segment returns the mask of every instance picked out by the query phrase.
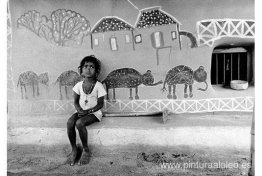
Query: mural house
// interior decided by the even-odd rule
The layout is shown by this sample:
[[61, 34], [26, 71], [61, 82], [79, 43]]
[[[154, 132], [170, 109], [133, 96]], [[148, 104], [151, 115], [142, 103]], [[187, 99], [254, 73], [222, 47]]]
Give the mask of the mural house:
[[122, 19], [116, 16], [113, 16], [109, 17], [104, 17], [101, 19], [96, 23], [91, 31], [91, 45], [92, 49], [105, 49], [107, 48], [112, 51], [118, 51], [124, 48], [133, 49], [134, 49], [133, 37], [133, 33], [134, 27], [130, 24]]
[[138, 46], [138, 48], [140, 44], [142, 48], [147, 46], [156, 49], [157, 61], [157, 65], [159, 65], [159, 56], [158, 54], [159, 50], [164, 49], [169, 49], [169, 53], [170, 55], [172, 49], [181, 49], [181, 43], [179, 33], [181, 23], [174, 17], [166, 12], [162, 10], [160, 6], [155, 6], [157, 7], [151, 7], [140, 10], [135, 26], [136, 30], [135, 37], [135, 42]]

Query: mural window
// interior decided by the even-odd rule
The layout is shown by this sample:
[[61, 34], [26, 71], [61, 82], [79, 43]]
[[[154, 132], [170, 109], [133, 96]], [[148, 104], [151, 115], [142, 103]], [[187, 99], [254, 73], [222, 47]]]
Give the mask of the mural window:
[[222, 85], [225, 87], [230, 87], [230, 81], [233, 80], [241, 80], [248, 81], [251, 86], [254, 82], [253, 72], [254, 68], [252, 55], [250, 51], [245, 49], [241, 47], [237, 48], [223, 49], [214, 49], [213, 54], [212, 52], [211, 73], [211, 84], [214, 85]]
[[118, 50], [117, 39], [116, 37], [111, 37], [110, 40], [110, 46], [112, 51], [114, 51]]
[[137, 35], [135, 37], [135, 43], [142, 43], [142, 38], [141, 34]]
[[160, 48], [164, 46], [164, 44], [163, 33], [159, 31], [157, 32], [155, 32], [151, 34], [151, 38], [152, 44], [154, 48]]
[[177, 35], [176, 31], [172, 31], [171, 34], [172, 41], [173, 39], [174, 41], [177, 37]]
[[131, 41], [130, 36], [129, 35], [125, 35], [125, 41], [126, 43], [130, 43]]
[[96, 37], [94, 40], [94, 46], [99, 46], [99, 41]]

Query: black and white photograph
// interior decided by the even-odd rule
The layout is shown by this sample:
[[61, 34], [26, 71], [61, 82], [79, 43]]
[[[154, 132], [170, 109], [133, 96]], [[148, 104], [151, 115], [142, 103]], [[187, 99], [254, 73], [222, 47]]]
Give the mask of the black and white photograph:
[[255, 25], [255, 0], [7, 0], [2, 11], [6, 12], [6, 58], [6, 98], [4, 111], [6, 116], [6, 175], [11, 176], [147, 176], [255, 176], [255, 109], [259, 110], [259, 106], [255, 108], [255, 62]]

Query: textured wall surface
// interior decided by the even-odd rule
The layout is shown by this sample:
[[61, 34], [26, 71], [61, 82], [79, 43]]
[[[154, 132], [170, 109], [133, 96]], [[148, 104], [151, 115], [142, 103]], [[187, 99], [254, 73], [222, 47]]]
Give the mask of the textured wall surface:
[[[159, 100], [164, 106], [168, 106], [164, 100], [182, 107], [179, 101], [183, 101], [183, 112], [187, 111], [186, 104], [196, 101], [206, 108], [205, 111], [210, 111], [209, 107], [200, 102], [212, 102], [213, 98], [224, 98], [233, 97], [231, 110], [237, 110], [240, 104], [245, 104], [240, 106], [240, 110], [249, 111], [253, 106], [253, 93], [251, 93], [251, 100], [239, 92], [235, 94], [216, 92], [210, 82], [212, 50], [219, 44], [240, 43], [246, 45], [254, 44], [254, 1], [250, 0], [211, 1], [207, 0], [169, 0], [163, 1], [153, 0], [132, 0], [132, 4], [126, 0], [79, 0], [75, 1], [65, 0], [48, 0], [44, 1], [30, 0], [11, 0], [9, 1], [8, 36], [9, 43], [8, 52], [8, 96], [10, 112], [17, 112], [19, 108], [29, 112], [54, 110], [56, 101], [63, 110], [64, 103], [72, 108], [72, 87], [67, 76], [63, 76], [63, 79], [57, 79], [70, 71], [77, 72], [77, 68], [81, 59], [85, 56], [93, 54], [102, 61], [101, 81], [105, 79], [109, 73], [122, 68], [130, 68], [138, 71], [123, 73], [137, 80], [131, 80], [139, 83], [137, 96], [133, 87], [131, 96], [130, 88], [117, 88], [115, 98], [112, 94], [112, 88], [108, 88], [109, 98], [104, 111], [111, 112], [110, 108], [113, 107], [112, 111], [123, 111], [123, 106], [119, 108], [118, 102], [128, 108], [130, 103], [142, 108], [136, 109], [132, 104], [131, 111], [151, 111], [145, 102], [152, 100], [155, 105]], [[202, 73], [198, 70], [199, 82], [193, 79], [193, 75], [198, 68], [203, 68]], [[143, 75], [150, 72], [150, 77], [146, 77], [148, 82], [143, 82]], [[59, 92], [59, 84], [63, 81], [67, 83], [61, 87], [62, 97]], [[184, 95], [184, 83], [188, 84], [187, 91]], [[169, 96], [168, 90], [168, 84], [172, 85]], [[175, 107], [170, 105], [170, 110], [176, 112]], [[160, 110], [166, 107], [158, 106], [154, 109]], [[192, 92], [190, 92], [190, 84], [193, 80]], [[112, 44], [112, 39], [116, 39], [116, 45]], [[194, 112], [199, 110], [196, 104]], [[227, 104], [223, 99], [221, 105]], [[198, 88], [206, 89], [200, 92]], [[173, 87], [177, 83], [175, 92]], [[168, 91], [163, 92], [164, 87]], [[43, 103], [41, 107], [36, 105]], [[250, 106], [246, 104], [252, 102]], [[176, 67], [180, 65], [184, 67]]]

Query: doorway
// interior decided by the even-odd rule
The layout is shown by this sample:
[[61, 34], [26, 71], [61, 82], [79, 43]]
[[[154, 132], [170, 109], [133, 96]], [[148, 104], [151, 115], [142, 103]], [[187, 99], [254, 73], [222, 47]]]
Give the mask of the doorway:
[[233, 80], [242, 80], [247, 81], [251, 84], [254, 84], [254, 63], [253, 52], [254, 48], [239, 47], [229, 48], [217, 48], [219, 47], [215, 48], [212, 54], [211, 69], [211, 84], [214, 85], [223, 85], [223, 87], [230, 87], [230, 81]]

